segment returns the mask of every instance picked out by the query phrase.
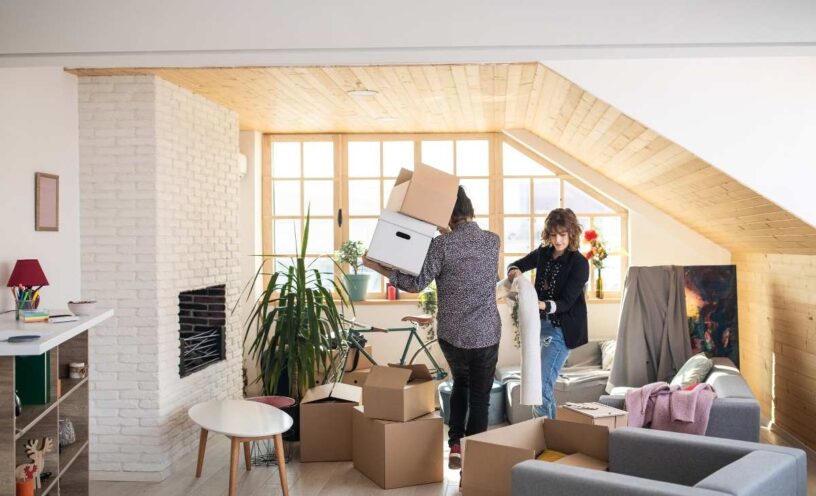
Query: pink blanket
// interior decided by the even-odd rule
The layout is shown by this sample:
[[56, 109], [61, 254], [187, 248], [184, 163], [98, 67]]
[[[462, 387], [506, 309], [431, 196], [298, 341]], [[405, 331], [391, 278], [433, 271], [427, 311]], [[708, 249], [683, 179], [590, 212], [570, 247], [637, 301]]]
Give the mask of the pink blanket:
[[704, 383], [696, 385], [692, 390], [682, 390], [677, 386], [671, 386], [664, 382], [657, 382], [627, 392], [625, 398], [626, 409], [628, 413], [628, 425], [635, 427], [650, 427], [655, 429], [703, 435], [707, 428], [711, 406], [716, 395], [710, 385]]

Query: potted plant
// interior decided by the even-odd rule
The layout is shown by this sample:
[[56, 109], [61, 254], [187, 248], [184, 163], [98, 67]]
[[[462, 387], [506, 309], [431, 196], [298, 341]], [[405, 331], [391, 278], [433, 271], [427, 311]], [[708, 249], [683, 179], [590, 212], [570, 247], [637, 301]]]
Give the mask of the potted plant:
[[343, 263], [347, 264], [353, 272], [344, 274], [348, 293], [352, 301], [365, 301], [367, 294], [370, 274], [359, 273], [362, 266], [361, 258], [365, 252], [365, 247], [363, 241], [353, 241], [349, 240], [344, 242], [334, 256], [334, 260], [338, 263]]
[[[247, 288], [252, 288], [259, 278], [268, 277], [268, 281], [252, 305], [246, 324], [244, 343], [251, 339], [248, 355], [258, 363], [260, 372], [256, 382], [261, 382], [263, 395], [287, 395], [299, 402], [306, 390], [315, 386], [318, 364], [327, 364], [331, 367], [336, 367], [332, 349], [345, 343], [347, 330], [344, 326], [343, 311], [348, 306], [353, 310], [346, 288], [342, 283], [335, 282], [330, 273], [320, 271], [313, 267], [314, 261], [307, 265], [306, 258], [309, 235], [310, 217], [307, 213], [298, 254], [291, 266], [281, 268], [273, 267], [272, 272], [263, 272], [267, 264], [262, 264]], [[297, 403], [291, 412], [298, 426]], [[274, 255], [260, 255], [272, 263]]]

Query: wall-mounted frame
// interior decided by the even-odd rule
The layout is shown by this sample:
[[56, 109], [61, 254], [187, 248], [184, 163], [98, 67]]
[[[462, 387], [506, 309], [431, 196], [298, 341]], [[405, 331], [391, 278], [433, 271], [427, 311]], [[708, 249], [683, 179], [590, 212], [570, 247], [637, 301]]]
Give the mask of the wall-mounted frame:
[[59, 176], [45, 173], [35, 173], [35, 231], [59, 231]]

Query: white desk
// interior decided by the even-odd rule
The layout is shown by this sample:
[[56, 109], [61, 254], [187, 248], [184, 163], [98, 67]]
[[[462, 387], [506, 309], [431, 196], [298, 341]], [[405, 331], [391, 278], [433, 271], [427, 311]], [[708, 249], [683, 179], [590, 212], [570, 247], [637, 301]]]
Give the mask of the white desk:
[[39, 322], [33, 323], [26, 323], [16, 320], [13, 312], [0, 316], [0, 340], [7, 339], [11, 336], [30, 335], [41, 335], [39, 340], [19, 343], [0, 342], [0, 356], [16, 356], [39, 355], [44, 353], [85, 331], [112, 317], [115, 312], [111, 309], [96, 311], [93, 315], [80, 317], [77, 321], [58, 323]]

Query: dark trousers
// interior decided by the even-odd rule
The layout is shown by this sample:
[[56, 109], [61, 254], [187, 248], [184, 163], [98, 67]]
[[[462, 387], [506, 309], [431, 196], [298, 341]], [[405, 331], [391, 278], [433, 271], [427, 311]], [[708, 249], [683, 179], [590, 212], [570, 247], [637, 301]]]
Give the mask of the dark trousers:
[[449, 431], [449, 446], [459, 443], [462, 437], [479, 433], [487, 430], [490, 393], [492, 387], [498, 356], [499, 344], [483, 348], [468, 349], [460, 348], [440, 339], [439, 344], [451, 370], [453, 382], [450, 404]]

